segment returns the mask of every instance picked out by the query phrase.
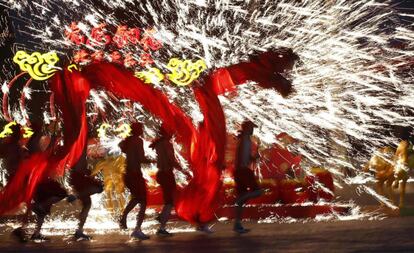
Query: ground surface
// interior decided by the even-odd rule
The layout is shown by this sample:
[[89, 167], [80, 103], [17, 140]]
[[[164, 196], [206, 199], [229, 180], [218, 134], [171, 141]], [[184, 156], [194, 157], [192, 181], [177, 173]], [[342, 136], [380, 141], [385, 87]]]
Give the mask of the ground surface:
[[[71, 235], [76, 227], [76, 220], [68, 220], [79, 211], [79, 205], [69, 205], [63, 202], [57, 205], [52, 212], [52, 219], [45, 224], [43, 232], [52, 238], [50, 242], [21, 244], [15, 241], [10, 235], [12, 230], [18, 223], [0, 219], [0, 253], [11, 252], [39, 252], [43, 253], [84, 252], [166, 252], [171, 253], [194, 252], [198, 253], [209, 252], [246, 252], [250, 253], [263, 252], [414, 252], [414, 184], [410, 183], [407, 191], [406, 208], [400, 212], [389, 208], [379, 208], [378, 202], [370, 195], [365, 193], [355, 194], [357, 186], [345, 186], [337, 191], [338, 201], [347, 201], [352, 200], [359, 205], [365, 214], [374, 212], [375, 217], [386, 215], [390, 217], [382, 220], [370, 220], [365, 216], [362, 220], [310, 222], [303, 222], [297, 219], [294, 223], [280, 222], [268, 224], [253, 222], [246, 222], [246, 227], [253, 229], [249, 234], [237, 235], [232, 232], [232, 225], [226, 221], [214, 224], [213, 229], [215, 233], [208, 235], [196, 232], [183, 222], [174, 222], [170, 225], [176, 229], [175, 235], [170, 238], [159, 238], [153, 234], [158, 224], [154, 220], [154, 214], [150, 214], [144, 225], [144, 230], [151, 235], [151, 239], [143, 242], [132, 241], [128, 238], [130, 232], [120, 232], [114, 218], [109, 217], [99, 209], [91, 211], [91, 216], [86, 224], [87, 230], [95, 239], [90, 242], [74, 242]], [[132, 227], [136, 217], [131, 215], [128, 225]], [[359, 218], [352, 214], [346, 218]], [[399, 195], [395, 194], [396, 200]]]
[[382, 220], [368, 220], [317, 222], [282, 224], [259, 224], [251, 222], [245, 225], [253, 230], [249, 234], [237, 235], [231, 231], [232, 225], [221, 223], [214, 226], [215, 233], [208, 235], [195, 232], [176, 233], [172, 238], [162, 238], [152, 235], [150, 240], [141, 242], [131, 242], [127, 235], [114, 232], [103, 235], [95, 235], [92, 242], [74, 242], [63, 236], [51, 236], [52, 241], [40, 244], [36, 243], [18, 244], [9, 235], [11, 228], [4, 225], [0, 228], [0, 252], [129, 252], [195, 252], [199, 253], [206, 252], [343, 252], [414, 252], [414, 217], [395, 217]]

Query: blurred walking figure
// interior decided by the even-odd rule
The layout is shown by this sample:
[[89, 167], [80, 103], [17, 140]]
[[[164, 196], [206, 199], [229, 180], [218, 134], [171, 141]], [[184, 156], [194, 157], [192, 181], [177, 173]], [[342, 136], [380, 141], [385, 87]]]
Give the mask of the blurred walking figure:
[[131, 125], [131, 136], [128, 137], [119, 144], [122, 152], [126, 154], [126, 172], [124, 176], [124, 181], [125, 185], [129, 190], [131, 195], [131, 199], [125, 208], [120, 219], [120, 229], [127, 229], [127, 216], [132, 209], [138, 204], [140, 204], [140, 209], [138, 213], [136, 226], [131, 236], [131, 237], [143, 240], [149, 239], [149, 237], [142, 232], [141, 228], [145, 215], [147, 200], [147, 187], [141, 169], [141, 163], [150, 163], [151, 161], [145, 157], [143, 145], [143, 140], [140, 138], [143, 133], [143, 127], [141, 123], [136, 122]]
[[[24, 155], [24, 151], [22, 147], [19, 142], [21, 137], [21, 127], [17, 124], [12, 122], [5, 126], [10, 130], [11, 134], [4, 139], [0, 139], [1, 143], [0, 148], [0, 157], [2, 160], [2, 164], [7, 174], [5, 175], [7, 183], [11, 181], [15, 174], [18, 168], [20, 163], [23, 159]], [[26, 230], [28, 219], [29, 209], [27, 212], [22, 223], [22, 226], [14, 230], [13, 230], [12, 234], [21, 242], [27, 242]]]
[[400, 192], [399, 207], [402, 208], [405, 206], [405, 199], [406, 185], [409, 178], [409, 173], [414, 167], [414, 153], [412, 139], [411, 128], [405, 127], [401, 136], [401, 140], [398, 146], [394, 155], [394, 180], [393, 185], [396, 190], [400, 187]]
[[158, 218], [160, 223], [160, 227], [157, 232], [158, 235], [165, 236], [172, 236], [166, 229], [166, 224], [169, 218], [172, 209], [174, 204], [174, 200], [177, 189], [176, 183], [173, 170], [174, 168], [183, 172], [188, 177], [190, 176], [183, 171], [174, 154], [174, 150], [173, 146], [171, 142], [172, 135], [168, 134], [164, 126], [162, 125], [159, 131], [160, 137], [153, 142], [150, 147], [156, 150], [157, 157], [157, 161], [158, 171], [156, 177], [157, 181], [161, 188], [164, 200], [164, 205], [162, 210]]
[[19, 166], [20, 161], [24, 158], [24, 150], [20, 144], [21, 132], [21, 126], [14, 122], [12, 122], [7, 125], [7, 127], [11, 132], [9, 136], [0, 139], [1, 143], [0, 148], [0, 157], [3, 161], [3, 165], [5, 169], [6, 173], [5, 177], [7, 182], [10, 182], [17, 170]]
[[[50, 176], [46, 178], [42, 178], [35, 191], [33, 198], [32, 210], [36, 215], [36, 224], [34, 232], [30, 239], [35, 240], [48, 240], [50, 239], [45, 237], [40, 233], [44, 222], [45, 217], [50, 214], [51, 209], [52, 205], [56, 204], [68, 196], [66, 189], [59, 183], [57, 179]], [[42, 148], [41, 140], [43, 136], [42, 133], [42, 124], [38, 122], [33, 122], [31, 126], [33, 133], [26, 145], [27, 153], [29, 156], [39, 152], [45, 151]], [[47, 148], [52, 148], [55, 144], [55, 139], [53, 135]]]
[[241, 131], [239, 135], [239, 141], [236, 153], [234, 177], [235, 182], [236, 186], [237, 197], [235, 205], [235, 221], [233, 230], [238, 233], [246, 233], [250, 231], [244, 228], [241, 223], [242, 214], [243, 210], [243, 205], [250, 199], [258, 197], [264, 193], [259, 187], [255, 177], [254, 172], [250, 168], [251, 163], [258, 158], [258, 154], [252, 154], [252, 144], [251, 137], [253, 133], [254, 127], [258, 127], [252, 122], [248, 121], [243, 122]]
[[75, 192], [77, 200], [78, 198], [82, 204], [82, 208], [78, 218], [79, 220], [78, 227], [76, 231], [74, 236], [76, 240], [89, 240], [92, 238], [84, 233], [84, 225], [88, 216], [91, 206], [91, 195], [103, 192], [103, 186], [101, 182], [96, 179], [91, 175], [91, 171], [88, 167], [87, 154], [87, 142], [86, 142], [84, 150], [76, 164], [71, 168], [70, 172], [70, 176], [69, 183], [73, 188]]

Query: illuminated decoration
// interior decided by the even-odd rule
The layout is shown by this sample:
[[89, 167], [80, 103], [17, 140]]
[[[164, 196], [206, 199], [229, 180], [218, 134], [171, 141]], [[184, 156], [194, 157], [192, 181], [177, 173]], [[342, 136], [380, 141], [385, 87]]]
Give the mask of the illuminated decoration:
[[49, 52], [44, 54], [38, 53], [40, 52], [35, 52], [30, 55], [23, 51], [19, 51], [14, 55], [13, 61], [19, 65], [21, 71], [29, 73], [29, 74], [33, 79], [42, 81], [47, 79], [54, 75], [54, 72], [57, 71], [54, 65], [60, 60], [55, 52]]
[[150, 50], [155, 51], [159, 50], [162, 46], [161, 42], [157, 40], [153, 37], [153, 35], [155, 31], [154, 29], [147, 29], [145, 32], [145, 33], [141, 40], [141, 44], [145, 52]]
[[137, 62], [134, 58], [132, 54], [133, 53], [130, 53], [126, 54], [124, 61], [124, 65], [127, 67], [132, 67], [136, 65], [137, 63]]
[[126, 26], [118, 26], [117, 30], [113, 38], [113, 42], [115, 43], [118, 48], [122, 48], [126, 46], [130, 43], [135, 45], [139, 43], [140, 41], [140, 37], [141, 31], [137, 28], [129, 28]]
[[164, 79], [164, 76], [158, 68], [151, 68], [147, 71], [135, 72], [135, 76], [143, 81], [145, 82], [143, 83], [151, 83], [155, 84], [158, 83]]
[[[124, 123], [114, 130], [114, 132], [119, 133], [117, 136], [119, 136], [121, 138], [125, 138], [129, 136], [132, 129], [131, 128], [129, 124]], [[107, 129], [112, 129], [111, 125], [107, 124], [109, 123], [104, 123], [98, 128], [97, 133], [98, 131], [98, 137], [101, 138], [107, 138], [107, 137], [106, 133]]]
[[[107, 24], [103, 23], [99, 24], [91, 29], [88, 35], [86, 35], [84, 30], [79, 28], [80, 24], [77, 22], [72, 22], [65, 30], [65, 37], [71, 42], [78, 46], [73, 55], [73, 61], [78, 64], [87, 64], [93, 62], [105, 61], [105, 57], [104, 50], [108, 55], [110, 61], [118, 64], [122, 64], [128, 68], [134, 67], [138, 64], [142, 67], [146, 67], [155, 63], [154, 62], [151, 53], [162, 48], [162, 43], [154, 37], [156, 30], [152, 28], [146, 29], [145, 30], [135, 27], [130, 28], [130, 27], [123, 25], [117, 26], [115, 34], [112, 36], [108, 33]], [[141, 48], [144, 52], [140, 55], [138, 60], [134, 59], [131, 52], [124, 54], [124, 50], [122, 53], [115, 51], [108, 52], [104, 49], [113, 48], [112, 46], [119, 49], [124, 49], [130, 46]]]
[[0, 134], [0, 138], [4, 138], [12, 134], [13, 132], [11, 128], [11, 126], [13, 126], [17, 124], [15, 121], [12, 121], [5, 125], [1, 133]]
[[179, 86], [184, 86], [188, 85], [200, 76], [200, 73], [207, 68], [204, 60], [197, 60], [194, 64], [189, 60], [181, 60], [177, 58], [171, 58], [166, 68], [171, 71], [171, 74], [167, 74], [168, 79], [174, 83]]
[[144, 67], [148, 65], [150, 65], [154, 63], [154, 61], [152, 57], [149, 53], [143, 53], [140, 57], [140, 64], [143, 68]]
[[112, 127], [109, 124], [105, 123], [104, 123], [98, 128], [97, 133], [98, 131], [98, 137], [101, 138], [106, 138], [106, 129]]
[[24, 127], [23, 130], [24, 130], [23, 137], [24, 138], [30, 138], [34, 133], [32, 129], [28, 127]]
[[115, 132], [119, 132], [118, 136], [122, 138], [126, 138], [131, 135], [130, 134], [132, 130], [129, 124], [123, 123], [125, 124], [123, 124], [116, 129]]
[[118, 48], [122, 48], [128, 44], [128, 39], [129, 33], [128, 35], [128, 30], [127, 26], [119, 26], [113, 38], [113, 42], [115, 43]]
[[77, 65], [76, 64], [72, 64], [67, 67], [68, 71], [72, 72], [72, 68], [73, 69], [79, 70]]
[[81, 34], [81, 31], [76, 22], [72, 22], [69, 28], [65, 30], [65, 35], [69, 40], [77, 45], [79, 45], [84, 44], [85, 40], [85, 36]]
[[94, 52], [91, 56], [93, 60], [94, 61], [103, 61], [104, 59], [104, 52], [102, 50], [98, 50]]
[[81, 50], [75, 52], [77, 53], [75, 53], [73, 61], [76, 63], [86, 63], [90, 61], [90, 57], [89, 53], [85, 50], [83, 49]]
[[[170, 70], [171, 74], [167, 74], [168, 79], [174, 83], [179, 86], [184, 86], [188, 85], [193, 81], [199, 77], [201, 72], [207, 68], [205, 62], [200, 59], [193, 63], [192, 61], [188, 60], [181, 60], [177, 58], [171, 58], [167, 66], [167, 69]], [[144, 81], [144, 83], [151, 83], [156, 84], [165, 79], [165, 77], [158, 68], [150, 68], [145, 71], [135, 72], [135, 76], [140, 79]], [[146, 58], [142, 56], [148, 55], [150, 58], [150, 54], [143, 54], [140, 59]], [[140, 64], [142, 65], [142, 61]]]
[[[14, 121], [12, 121], [5, 125], [2, 131], [1, 133], [0, 131], [0, 138], [5, 138], [9, 136], [13, 133], [13, 129], [12, 131], [11, 127], [18, 124]], [[24, 129], [23, 138], [30, 138], [34, 133], [32, 129], [28, 127], [24, 127], [23, 129], [23, 131]]]
[[[161, 42], [152, 36], [156, 30], [152, 28], [146, 29], [142, 33], [140, 28], [135, 27], [131, 28], [125, 25], [121, 25], [116, 27], [116, 31], [113, 37], [108, 34], [106, 29], [107, 25], [106, 23], [102, 23], [98, 25], [91, 29], [89, 36], [86, 36], [80, 28], [77, 22], [72, 22], [65, 30], [64, 34], [67, 39], [73, 43], [79, 46], [83, 45], [103, 47], [111, 44], [111, 43], [120, 49], [132, 45], [137, 46], [141, 46], [144, 51], [155, 51], [159, 50], [162, 46]], [[86, 39], [87, 37], [92, 39]]]
[[104, 33], [106, 32], [106, 25], [105, 23], [101, 23], [96, 27], [92, 28], [91, 32], [90, 36], [91, 35], [92, 40], [89, 40], [88, 38], [87, 43], [88, 45], [97, 46], [107, 45], [111, 43], [111, 38], [108, 34]]
[[133, 44], [138, 44], [139, 42], [140, 35], [141, 33], [139, 29], [137, 28], [130, 28], [127, 33], [128, 34], [128, 38], [129, 42], [131, 42]]

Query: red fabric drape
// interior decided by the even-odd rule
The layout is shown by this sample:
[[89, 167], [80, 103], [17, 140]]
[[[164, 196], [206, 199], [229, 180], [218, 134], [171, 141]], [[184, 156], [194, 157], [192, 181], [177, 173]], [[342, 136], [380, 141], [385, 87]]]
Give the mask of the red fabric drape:
[[21, 162], [18, 170], [13, 178], [6, 186], [0, 194], [0, 214], [3, 214], [15, 208], [22, 202], [30, 203], [33, 194], [38, 183], [44, 178], [50, 176], [62, 176], [65, 168], [70, 167], [77, 161], [84, 147], [87, 133], [86, 112], [86, 102], [89, 92], [89, 85], [88, 81], [82, 78], [79, 72], [72, 73], [65, 71], [55, 75], [50, 82], [51, 88], [55, 95], [55, 99], [56, 103], [62, 111], [63, 125], [64, 144], [56, 153], [52, 151], [53, 144], [44, 152], [36, 153]]
[[217, 84], [232, 86], [241, 84], [249, 80], [256, 81], [260, 86], [268, 88], [275, 88], [284, 96], [291, 92], [291, 85], [274, 72], [281, 67], [274, 67], [281, 61], [274, 55], [266, 53], [250, 62], [239, 64], [221, 69], [204, 78], [204, 86], [194, 88], [195, 95], [204, 116], [204, 120], [197, 129], [189, 117], [178, 107], [170, 102], [167, 96], [160, 91], [134, 77], [132, 73], [117, 65], [106, 63], [95, 63], [85, 67], [81, 72], [74, 70], [70, 72], [66, 69], [53, 77], [50, 82], [55, 102], [62, 112], [64, 144], [56, 153], [49, 149], [44, 152], [35, 154], [25, 160], [21, 163], [15, 176], [0, 194], [0, 215], [16, 207], [22, 202], [29, 203], [39, 181], [43, 178], [50, 176], [60, 176], [78, 160], [84, 148], [87, 137], [86, 102], [91, 88], [102, 89], [109, 91], [119, 98], [126, 98], [141, 104], [147, 111], [162, 120], [165, 128], [170, 134], [175, 134], [184, 151], [183, 155], [188, 160], [194, 176], [188, 186], [180, 191], [177, 202], [177, 211], [179, 216], [191, 222], [207, 222], [213, 218], [218, 199], [217, 195], [221, 184], [220, 179], [221, 172], [224, 162], [226, 131], [224, 114], [217, 96], [222, 93], [223, 89], [217, 89]]

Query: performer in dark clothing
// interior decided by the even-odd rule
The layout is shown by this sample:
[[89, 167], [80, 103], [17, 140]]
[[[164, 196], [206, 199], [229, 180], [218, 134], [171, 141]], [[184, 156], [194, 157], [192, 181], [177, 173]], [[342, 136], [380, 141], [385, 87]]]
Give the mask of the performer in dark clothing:
[[[40, 233], [45, 218], [50, 212], [52, 205], [62, 200], [68, 196], [68, 195], [64, 187], [54, 178], [49, 177], [41, 180], [34, 193], [33, 199], [32, 210], [36, 215], [36, 225], [35, 230], [31, 238], [33, 240], [49, 240], [45, 237]], [[27, 157], [35, 153], [43, 151], [40, 144], [42, 136], [42, 125], [37, 122], [33, 122], [31, 126], [33, 133], [26, 145], [27, 153]], [[51, 140], [49, 144], [51, 146], [55, 145]]]
[[166, 132], [165, 128], [162, 125], [159, 133], [160, 137], [153, 142], [150, 147], [156, 150], [157, 156], [157, 161], [158, 171], [156, 177], [157, 181], [161, 188], [164, 200], [164, 205], [158, 219], [160, 223], [160, 227], [157, 232], [158, 235], [171, 236], [171, 235], [166, 229], [166, 224], [169, 218], [172, 209], [174, 204], [174, 200], [177, 189], [173, 169], [175, 168], [183, 172], [188, 177], [189, 175], [185, 173], [176, 159], [174, 153], [174, 149], [171, 140], [172, 136]]
[[82, 205], [82, 209], [79, 215], [79, 220], [78, 227], [74, 235], [76, 240], [89, 240], [92, 238], [85, 234], [83, 229], [91, 207], [91, 195], [103, 192], [103, 184], [92, 176], [91, 177], [91, 172], [88, 168], [87, 155], [87, 143], [83, 152], [76, 164], [71, 168], [70, 173], [70, 177], [69, 182], [72, 187], [76, 193], [76, 197], [80, 200]]
[[[22, 226], [13, 231], [13, 235], [17, 237], [22, 242], [27, 242], [27, 236], [26, 229], [29, 220], [29, 216], [32, 210], [36, 215], [36, 224], [34, 232], [31, 237], [32, 240], [49, 240], [40, 233], [45, 218], [50, 212], [51, 206], [67, 196], [65, 189], [54, 179], [50, 178], [41, 179], [41, 180], [34, 193], [33, 197], [33, 201], [31, 205], [28, 205], [26, 213], [23, 219]], [[34, 122], [31, 126], [33, 134], [28, 141], [25, 149], [21, 148], [18, 142], [20, 138], [20, 127], [17, 126], [13, 127], [13, 133], [11, 137], [11, 141], [8, 145], [8, 151], [6, 163], [12, 165], [13, 168], [9, 169], [9, 178], [10, 180], [22, 160], [26, 157], [38, 152], [41, 152], [40, 141], [42, 137], [42, 126], [40, 123]]]
[[49, 238], [43, 236], [40, 232], [46, 216], [50, 214], [51, 209], [52, 205], [56, 204], [68, 196], [67, 192], [57, 180], [50, 178], [48, 178], [41, 181], [37, 187], [33, 199], [33, 205], [32, 210], [36, 215], [36, 224], [34, 232], [31, 237], [32, 240], [49, 240]]
[[131, 236], [131, 237], [143, 240], [149, 239], [150, 238], [141, 231], [141, 226], [145, 217], [145, 213], [147, 200], [147, 192], [146, 183], [142, 175], [141, 166], [142, 163], [148, 163], [152, 162], [145, 157], [143, 146], [143, 140], [140, 138], [143, 133], [143, 128], [141, 123], [133, 123], [131, 126], [131, 135], [119, 144], [122, 152], [126, 154], [126, 172], [124, 176], [124, 180], [125, 186], [130, 190], [131, 198], [123, 212], [120, 221], [120, 225], [121, 229], [127, 229], [127, 214], [138, 204], [140, 204], [140, 209], [137, 218], [136, 226]]
[[[20, 144], [21, 132], [21, 128], [19, 124], [13, 123], [8, 124], [12, 124], [9, 128], [12, 132], [10, 136], [9, 136], [4, 139], [0, 139], [2, 142], [0, 148], [0, 157], [3, 161], [3, 167], [6, 172], [6, 181], [10, 182], [14, 176], [18, 168], [20, 163], [24, 157], [24, 150]], [[30, 211], [28, 210], [23, 219], [22, 226], [18, 228], [13, 230], [12, 235], [16, 237], [20, 242], [27, 242], [28, 238], [27, 239], [26, 229], [28, 221], [28, 215]]]
[[251, 140], [251, 136], [256, 125], [250, 121], [245, 121], [242, 125], [242, 129], [239, 138], [239, 143], [236, 152], [236, 161], [235, 165], [234, 178], [236, 186], [236, 191], [238, 196], [236, 200], [235, 207], [235, 218], [234, 231], [238, 233], [245, 233], [249, 231], [241, 225], [241, 220], [243, 208], [243, 205], [250, 199], [258, 197], [264, 193], [259, 187], [255, 177], [254, 172], [250, 168], [251, 163], [258, 158], [257, 154], [252, 156], [252, 152], [251, 148], [252, 144]]
[[24, 151], [19, 142], [21, 137], [21, 126], [16, 123], [10, 126], [10, 130], [12, 131], [11, 135], [5, 138], [2, 142], [0, 148], [0, 158], [3, 159], [3, 165], [5, 169], [6, 173], [6, 179], [8, 183], [16, 172], [19, 166], [20, 161], [24, 158]]

